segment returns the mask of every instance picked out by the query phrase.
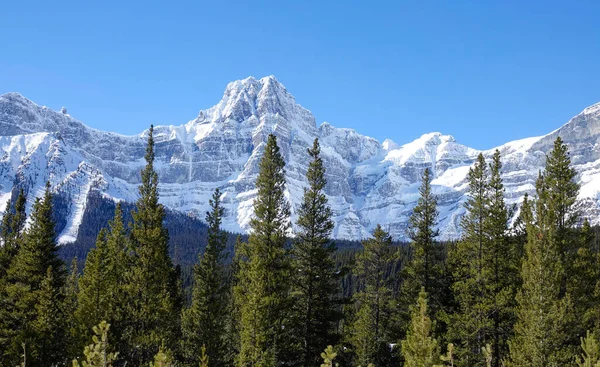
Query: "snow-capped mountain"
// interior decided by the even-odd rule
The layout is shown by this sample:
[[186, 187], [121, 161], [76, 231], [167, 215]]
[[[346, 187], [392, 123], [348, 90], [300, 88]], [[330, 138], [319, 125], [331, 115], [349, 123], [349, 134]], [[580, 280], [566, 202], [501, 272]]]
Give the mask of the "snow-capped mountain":
[[[335, 238], [362, 239], [380, 222], [397, 239], [404, 238], [408, 218], [418, 198], [419, 178], [424, 168], [429, 167], [434, 174], [433, 187], [439, 199], [441, 237], [447, 240], [459, 236], [468, 169], [480, 151], [459, 144], [452, 136], [435, 133], [426, 134], [408, 144], [398, 145], [389, 139], [381, 142], [350, 129], [338, 128], [326, 123], [318, 126], [311, 112], [298, 104], [286, 88], [270, 75], [259, 80], [250, 77], [228, 84], [220, 103], [200, 112], [196, 118], [180, 126], [159, 126], [155, 128], [156, 168], [159, 173], [161, 200], [167, 207], [203, 218], [212, 191], [218, 186], [222, 191], [226, 214], [224, 225], [229, 231], [248, 231], [258, 165], [268, 134], [275, 134], [286, 161], [288, 198], [292, 204], [292, 214], [299, 204], [306, 184], [304, 177], [309, 159], [306, 150], [315, 138], [319, 138], [327, 171], [327, 193], [335, 218]], [[45, 181], [49, 180], [53, 190], [68, 198], [67, 225], [58, 238], [61, 243], [74, 241], [88, 203], [88, 195], [95, 190], [110, 199], [132, 201], [136, 199], [148, 131], [135, 136], [127, 136], [95, 130], [68, 115], [66, 110], [56, 111], [38, 105], [16, 93], [6, 93], [0, 99], [0, 208], [14, 193], [13, 187], [23, 187], [31, 200], [42, 193]], [[533, 193], [535, 181], [556, 136], [560, 135], [569, 145], [572, 159], [579, 173], [577, 180], [582, 184], [580, 197], [593, 223], [599, 223], [600, 163], [600, 103], [584, 110], [561, 128], [547, 135], [515, 141], [498, 147], [503, 156], [507, 202], [519, 203], [525, 193]], [[483, 152], [487, 158], [493, 154], [495, 148]]]

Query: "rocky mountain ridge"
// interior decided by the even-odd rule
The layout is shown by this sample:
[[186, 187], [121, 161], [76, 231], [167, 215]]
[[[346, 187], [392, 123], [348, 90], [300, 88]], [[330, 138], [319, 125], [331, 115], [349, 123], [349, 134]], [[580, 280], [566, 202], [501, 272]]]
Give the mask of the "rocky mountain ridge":
[[[223, 202], [226, 208], [225, 228], [233, 232], [248, 231], [258, 164], [267, 136], [272, 133], [276, 135], [287, 165], [287, 196], [291, 203], [293, 216], [302, 196], [308, 159], [306, 149], [316, 137], [320, 139], [328, 180], [326, 191], [334, 214], [336, 238], [359, 239], [366, 237], [379, 222], [398, 239], [404, 239], [408, 218], [418, 198], [419, 177], [425, 167], [429, 167], [434, 174], [433, 188], [439, 199], [441, 239], [451, 239], [459, 237], [468, 169], [480, 151], [460, 144], [451, 136], [435, 133], [426, 134], [407, 144], [399, 145], [388, 139], [381, 143], [352, 129], [338, 128], [326, 122], [318, 126], [311, 112], [298, 104], [290, 93], [272, 76], [260, 79], [249, 78], [229, 83], [220, 102], [183, 125], [155, 127], [156, 168], [159, 173], [161, 201], [169, 208], [203, 218], [212, 191], [218, 186], [223, 192]], [[113, 200], [135, 201], [144, 157], [147, 130], [133, 137], [91, 129], [65, 112], [39, 106], [17, 93], [0, 95], [0, 208], [13, 195], [16, 187], [23, 187], [31, 199], [42, 192], [46, 179], [50, 181], [53, 190], [68, 198], [67, 224], [60, 234], [59, 242], [73, 242], [88, 204], [87, 198], [92, 191]], [[580, 196], [585, 212], [594, 223], [599, 223], [600, 163], [600, 103], [587, 108], [559, 129], [544, 136], [513, 141], [498, 147], [502, 154], [507, 202], [518, 205], [525, 193], [533, 194], [536, 177], [545, 164], [545, 155], [558, 134], [568, 143], [582, 188]], [[495, 148], [482, 152], [489, 158]]]

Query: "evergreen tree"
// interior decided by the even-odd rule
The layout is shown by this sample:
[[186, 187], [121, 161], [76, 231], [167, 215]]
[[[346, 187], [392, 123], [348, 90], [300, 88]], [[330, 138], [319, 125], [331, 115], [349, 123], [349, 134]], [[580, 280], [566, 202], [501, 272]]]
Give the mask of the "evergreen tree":
[[431, 336], [433, 327], [433, 323], [428, 315], [427, 302], [427, 295], [424, 286], [418, 296], [417, 307], [413, 307], [411, 318], [411, 322], [407, 334], [406, 339], [401, 342], [402, 354], [405, 360], [404, 367], [433, 367], [440, 359], [438, 342]]
[[528, 237], [521, 273], [523, 282], [522, 288], [517, 295], [517, 322], [514, 329], [515, 335], [509, 342], [510, 355], [509, 366], [551, 367], [567, 365], [572, 359], [572, 351], [568, 349], [569, 319], [572, 315], [570, 299], [560, 297], [560, 290], [564, 272], [559, 245], [556, 239], [556, 215], [545, 176], [541, 175], [536, 184], [537, 197], [534, 221], [528, 225], [527, 233]]
[[195, 364], [199, 363], [203, 348], [211, 355], [210, 366], [221, 366], [225, 365], [226, 322], [228, 302], [228, 291], [224, 266], [225, 256], [224, 251], [227, 239], [226, 233], [221, 230], [222, 217], [225, 211], [221, 205], [221, 192], [217, 188], [209, 202], [211, 209], [206, 215], [206, 222], [208, 226], [208, 239], [206, 249], [194, 271], [195, 277], [195, 284], [193, 290], [191, 307], [184, 311], [182, 319], [183, 340], [182, 349], [187, 361]]
[[72, 367], [112, 367], [116, 360], [119, 353], [112, 353], [108, 352], [109, 347], [108, 336], [110, 325], [105, 321], [103, 321], [93, 328], [94, 335], [92, 337], [92, 343], [84, 348], [84, 355], [86, 360], [80, 363], [76, 360], [73, 360]]
[[42, 281], [37, 296], [36, 308], [35, 309], [36, 317], [32, 324], [32, 333], [34, 337], [29, 344], [29, 348], [30, 352], [37, 365], [44, 366], [66, 363], [66, 348], [65, 339], [68, 331], [64, 322], [64, 313], [61, 308], [63, 300], [62, 289], [55, 283], [53, 267], [49, 266], [47, 270], [46, 276]]
[[438, 215], [437, 206], [437, 197], [433, 194], [431, 186], [432, 177], [429, 169], [426, 168], [422, 176], [422, 181], [419, 191], [420, 197], [409, 219], [408, 228], [408, 236], [411, 240], [410, 245], [410, 257], [402, 272], [402, 283], [400, 293], [400, 302], [402, 309], [400, 317], [404, 329], [408, 328], [408, 324], [411, 314], [410, 309], [419, 295], [421, 289], [424, 288], [429, 297], [431, 307], [428, 308], [431, 315], [435, 315], [441, 308], [442, 304], [446, 297], [443, 290], [448, 287], [444, 283], [445, 279], [443, 272], [441, 247], [435, 242], [435, 238], [440, 234], [436, 228]]
[[21, 241], [26, 218], [25, 208], [26, 206], [26, 198], [23, 189], [21, 189], [14, 206], [14, 212], [11, 204], [11, 200], [8, 201], [4, 215], [2, 219], [2, 225], [0, 231], [0, 238], [1, 242], [0, 251], [0, 287], [2, 287], [3, 280], [5, 280], [7, 271], [13, 259], [16, 255]]
[[79, 286], [80, 290], [78, 294], [77, 308], [75, 311], [75, 318], [77, 321], [77, 334], [79, 338], [77, 347], [92, 337], [93, 328], [105, 319], [111, 321], [110, 317], [114, 310], [108, 305], [113, 301], [113, 295], [108, 293], [106, 284], [109, 273], [106, 263], [109, 259], [107, 248], [107, 233], [106, 229], [102, 229], [98, 235], [95, 248], [91, 249], [86, 257], [86, 261], [82, 276], [79, 282]]
[[466, 213], [462, 219], [461, 226], [463, 230], [462, 239], [452, 249], [450, 254], [453, 268], [453, 279], [452, 289], [458, 308], [450, 318], [448, 335], [450, 340], [458, 342], [460, 346], [456, 351], [461, 365], [472, 366], [482, 363], [481, 349], [485, 345], [492, 323], [488, 316], [490, 312], [490, 303], [486, 296], [486, 286], [492, 269], [488, 267], [485, 260], [486, 252], [489, 246], [489, 239], [486, 232], [486, 222], [489, 211], [489, 174], [484, 157], [480, 154], [468, 175], [469, 187], [468, 198], [465, 204]]
[[[3, 365], [16, 365], [20, 360], [23, 344], [27, 349], [27, 361], [30, 366], [42, 366], [58, 362], [64, 357], [65, 347], [61, 338], [64, 334], [64, 323], [58, 321], [63, 318], [61, 307], [64, 297], [62, 290], [65, 283], [65, 271], [63, 262], [56, 255], [57, 249], [52, 212], [52, 198], [48, 183], [43, 198], [37, 198], [33, 206], [30, 226], [24, 233], [16, 254], [7, 271], [6, 282], [3, 292], [4, 307], [0, 318], [0, 348], [3, 352]], [[47, 335], [40, 334], [46, 332], [45, 326], [53, 322], [47, 318], [56, 318], [56, 329]], [[43, 361], [42, 357], [49, 359]]]
[[519, 282], [519, 253], [515, 251], [514, 246], [509, 239], [509, 212], [504, 200], [504, 188], [501, 176], [501, 169], [500, 152], [496, 149], [490, 165], [489, 194], [489, 204], [485, 221], [485, 230], [488, 241], [488, 246], [484, 252], [484, 266], [490, 270], [489, 277], [486, 281], [485, 297], [489, 299], [489, 310], [488, 317], [492, 319], [489, 342], [493, 346], [493, 350], [488, 351], [495, 367], [499, 367], [501, 362], [506, 356], [508, 352], [507, 342], [511, 335], [515, 319], [514, 312], [515, 304], [516, 286]]
[[136, 203], [136, 210], [132, 212], [133, 221], [131, 231], [131, 249], [133, 253], [132, 263], [128, 274], [128, 282], [126, 286], [130, 307], [127, 317], [127, 328], [126, 332], [128, 348], [122, 352], [129, 363], [148, 363], [163, 344], [167, 347], [174, 346], [180, 327], [180, 310], [176, 309], [180, 301], [176, 273], [168, 253], [168, 235], [163, 223], [166, 209], [159, 202], [158, 175], [154, 168], [155, 159], [153, 129], [152, 125], [149, 131], [145, 159], [147, 163], [141, 174], [142, 181], [139, 188], [140, 196]]
[[581, 337], [581, 346], [582, 352], [581, 356], [577, 356], [576, 362], [579, 367], [600, 367], [600, 348], [596, 339], [593, 334], [587, 331], [586, 337]]
[[364, 286], [362, 290], [354, 295], [358, 310], [352, 328], [351, 342], [355, 353], [357, 365], [366, 365], [373, 362], [377, 365], [384, 365], [389, 357], [389, 334], [391, 311], [391, 290], [389, 282], [386, 276], [388, 265], [392, 262], [394, 254], [391, 250], [392, 240], [388, 233], [378, 225], [373, 233], [373, 238], [363, 241], [364, 250], [357, 258], [355, 269], [358, 277], [362, 280]]
[[306, 367], [319, 365], [318, 352], [328, 345], [337, 343], [336, 326], [340, 318], [340, 292], [338, 272], [332, 256], [336, 249], [335, 244], [331, 241], [330, 236], [334, 226], [332, 219], [332, 212], [327, 203], [327, 198], [324, 192], [326, 183], [323, 162], [320, 156], [320, 150], [319, 141], [315, 139], [312, 148], [308, 149], [308, 153], [311, 159], [306, 175], [309, 187], [304, 189], [303, 200], [298, 212], [298, 230], [293, 248], [293, 268], [295, 276], [294, 287], [294, 303], [298, 316], [300, 326], [298, 335], [301, 339], [302, 349], [302, 365]]
[[72, 261], [71, 266], [71, 271], [66, 281], [64, 293], [65, 293], [65, 297], [63, 307], [64, 316], [65, 316], [66, 327], [65, 345], [67, 346], [68, 356], [72, 357], [76, 356], [79, 352], [76, 348], [78, 343], [78, 328], [79, 324], [76, 317], [77, 303], [77, 299], [79, 291], [79, 272], [77, 258], [76, 256]]
[[247, 260], [240, 262], [239, 282], [236, 288], [236, 297], [240, 299], [240, 318], [239, 322], [240, 334], [240, 349], [237, 359], [238, 366], [275, 366], [289, 356], [290, 327], [286, 331], [287, 311], [289, 305], [289, 289], [290, 263], [285, 251], [286, 235], [288, 231], [290, 210], [284, 194], [285, 184], [284, 160], [277, 145], [275, 136], [269, 135], [263, 156], [260, 162], [256, 185], [258, 192], [254, 202], [254, 216], [251, 221], [251, 233], [244, 254]]
[[332, 346], [330, 345], [329, 344], [321, 354], [321, 358], [323, 359], [323, 363], [319, 366], [322, 367], [329, 367], [340, 366], [336, 362], [335, 366], [333, 362], [337, 355]]
[[580, 335], [584, 335], [587, 330], [600, 330], [600, 299], [597, 289], [600, 289], [600, 261], [595, 237], [589, 221], [586, 219], [581, 229], [579, 237], [580, 247], [575, 255], [574, 262], [571, 267], [572, 273], [568, 276], [567, 291], [571, 296], [573, 301], [575, 312], [578, 321], [575, 329], [571, 334]]

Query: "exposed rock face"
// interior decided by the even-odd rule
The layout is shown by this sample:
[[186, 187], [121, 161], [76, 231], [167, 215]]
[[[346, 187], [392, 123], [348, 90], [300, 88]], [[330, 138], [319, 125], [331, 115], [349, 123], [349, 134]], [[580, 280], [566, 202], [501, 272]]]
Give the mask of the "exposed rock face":
[[[314, 116], [299, 104], [275, 78], [271, 76], [258, 80], [251, 78], [229, 83], [219, 104], [200, 112], [196, 118], [181, 126], [159, 126], [155, 128], [157, 161], [162, 202], [170, 208], [202, 217], [208, 208], [208, 199], [215, 187], [221, 188], [226, 209], [225, 228], [232, 231], [248, 231], [258, 164], [268, 134], [275, 133], [287, 164], [287, 192], [294, 212], [302, 197], [308, 160], [307, 149], [315, 138], [319, 138], [327, 171], [327, 194], [334, 213], [336, 225], [334, 235], [338, 238], [359, 239], [367, 236], [379, 222], [397, 238], [404, 238], [408, 217], [418, 198], [419, 178], [424, 168], [429, 167], [434, 174], [433, 187], [439, 199], [441, 238], [449, 239], [459, 237], [468, 169], [480, 151], [461, 145], [451, 136], [433, 132], [400, 147], [389, 139], [381, 143], [350, 129], [337, 128], [325, 122], [317, 127]], [[15, 187], [24, 187], [30, 198], [40, 195], [47, 180], [51, 182], [53, 190], [66, 194], [71, 200], [66, 227], [58, 237], [61, 242], [73, 241], [86, 209], [86, 199], [90, 192], [97, 191], [112, 199], [131, 201], [136, 199], [148, 131], [135, 136], [125, 136], [89, 128], [63, 111], [54, 111], [37, 105], [16, 93], [0, 95], [0, 205], [5, 205]], [[544, 167], [546, 154], [558, 134], [568, 143], [582, 188], [580, 196], [587, 214], [594, 215], [591, 220], [598, 224], [600, 178], [600, 103], [586, 109], [561, 128], [545, 136], [514, 141], [498, 147], [503, 157], [507, 202], [519, 203], [525, 193], [533, 193], [538, 172]], [[493, 149], [482, 153], [489, 158]]]

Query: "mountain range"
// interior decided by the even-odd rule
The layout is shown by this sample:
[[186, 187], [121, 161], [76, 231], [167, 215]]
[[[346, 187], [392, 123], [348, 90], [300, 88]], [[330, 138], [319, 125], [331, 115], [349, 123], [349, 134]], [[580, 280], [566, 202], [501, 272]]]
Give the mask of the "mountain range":
[[[233, 232], [248, 232], [251, 218], [258, 164], [268, 135], [275, 134], [286, 162], [287, 196], [292, 205], [292, 219], [300, 203], [306, 182], [304, 177], [309, 159], [306, 150], [318, 137], [327, 173], [326, 193], [334, 214], [334, 238], [357, 240], [368, 236], [375, 225], [380, 224], [398, 240], [405, 239], [408, 219], [417, 200], [421, 174], [426, 167], [433, 172], [433, 190], [438, 198], [440, 239], [456, 239], [460, 234], [460, 219], [464, 213], [469, 168], [480, 152], [488, 159], [497, 148], [501, 152], [507, 203], [517, 207], [526, 193], [534, 194], [536, 179], [557, 136], [561, 136], [568, 145], [573, 163], [578, 172], [581, 208], [594, 224], [600, 224], [600, 103], [586, 108], [560, 128], [546, 135], [509, 142], [493, 149], [482, 151], [462, 145], [449, 135], [430, 132], [407, 144], [399, 145], [388, 139], [382, 142], [351, 129], [336, 127], [328, 123], [317, 124], [311, 112], [297, 103], [294, 97], [272, 75], [261, 79], [249, 78], [229, 83], [220, 101], [213, 107], [200, 111], [197, 117], [182, 125], [155, 126], [156, 168], [159, 174], [161, 202], [168, 208], [202, 219], [208, 207], [208, 200], [214, 189], [220, 187], [225, 208], [224, 228]], [[58, 238], [61, 244], [75, 241], [86, 212], [93, 209], [90, 197], [99, 195], [109, 200], [133, 202], [137, 197], [148, 131], [132, 136], [96, 130], [70, 116], [64, 108], [58, 111], [38, 105], [17, 93], [0, 95], [0, 208], [21, 188], [27, 193], [29, 206], [43, 192], [46, 180], [50, 182], [52, 190], [64, 199], [63, 221]]]

